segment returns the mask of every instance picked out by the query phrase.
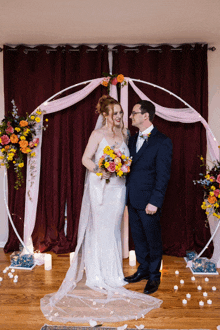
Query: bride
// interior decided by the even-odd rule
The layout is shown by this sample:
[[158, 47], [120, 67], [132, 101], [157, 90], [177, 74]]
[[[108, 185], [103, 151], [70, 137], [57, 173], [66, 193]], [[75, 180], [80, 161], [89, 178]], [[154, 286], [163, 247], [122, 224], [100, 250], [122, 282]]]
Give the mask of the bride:
[[[122, 265], [121, 222], [125, 205], [125, 179], [106, 172], [98, 167], [98, 162], [103, 153], [103, 149], [107, 146], [120, 150], [125, 156], [129, 156], [127, 131], [124, 127], [123, 120], [123, 111], [120, 104], [109, 96], [104, 95], [98, 100], [97, 111], [100, 115], [95, 129], [90, 137], [82, 159], [83, 164], [87, 169], [84, 192], [79, 223], [78, 240], [73, 261], [62, 284], [57, 292], [44, 296], [41, 300], [41, 309], [47, 319], [51, 321], [84, 323], [93, 320], [100, 322], [114, 322], [135, 319], [142, 317], [152, 309], [160, 307], [162, 301], [147, 295], [125, 289], [123, 286], [127, 284], [124, 280]], [[107, 178], [110, 182], [106, 183]]]

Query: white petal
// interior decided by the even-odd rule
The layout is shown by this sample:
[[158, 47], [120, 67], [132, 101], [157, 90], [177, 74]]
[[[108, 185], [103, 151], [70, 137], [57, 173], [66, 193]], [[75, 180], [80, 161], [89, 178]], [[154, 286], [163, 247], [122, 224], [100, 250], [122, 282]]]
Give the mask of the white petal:
[[192, 267], [192, 260], [191, 260], [187, 262], [186, 268], [188, 268]]
[[97, 325], [97, 322], [93, 320], [89, 320], [89, 323], [91, 327], [93, 327]]
[[142, 324], [138, 326], [136, 324], [135, 326], [136, 328], [142, 330], [140, 329], [144, 329], [144, 325]]
[[117, 330], [125, 330], [127, 328], [127, 324], [124, 325], [120, 327], [117, 327]]

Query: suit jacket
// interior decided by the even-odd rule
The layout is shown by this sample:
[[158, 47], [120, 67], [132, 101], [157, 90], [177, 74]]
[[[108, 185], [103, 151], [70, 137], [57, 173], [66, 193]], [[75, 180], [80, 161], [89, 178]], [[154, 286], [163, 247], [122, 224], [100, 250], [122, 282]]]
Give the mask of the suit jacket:
[[128, 204], [128, 197], [131, 205], [137, 209], [145, 209], [146, 205], [149, 203], [161, 209], [162, 206], [167, 186], [170, 176], [172, 153], [172, 140], [160, 132], [154, 127], [147, 141], [145, 141], [139, 151], [136, 154], [136, 142], [138, 137], [138, 133], [130, 138], [128, 145], [130, 152], [130, 154], [133, 158], [131, 169], [126, 181], [126, 200]]

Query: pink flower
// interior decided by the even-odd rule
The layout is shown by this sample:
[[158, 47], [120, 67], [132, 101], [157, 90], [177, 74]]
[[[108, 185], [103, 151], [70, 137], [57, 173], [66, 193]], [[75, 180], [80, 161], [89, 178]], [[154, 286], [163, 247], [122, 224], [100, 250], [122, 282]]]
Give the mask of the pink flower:
[[11, 122], [9, 120], [7, 123], [7, 126], [10, 126]]
[[102, 80], [108, 82], [109, 82], [110, 78], [109, 76], [107, 77], [106, 77]]
[[117, 85], [118, 81], [117, 82], [117, 77], [116, 77], [112, 79], [111, 84], [113, 85]]
[[3, 145], [7, 145], [10, 141], [9, 137], [7, 135], [3, 135], [1, 138], [1, 144]]
[[216, 182], [220, 183], [220, 173], [217, 177]]
[[38, 144], [39, 142], [39, 138], [34, 138], [33, 141], [34, 144]]
[[7, 134], [12, 133], [14, 132], [14, 128], [12, 126], [8, 126], [8, 129], [7, 127], [6, 132]]
[[128, 167], [125, 165], [124, 164], [121, 168], [121, 170], [124, 172], [122, 173], [127, 173], [128, 171]]
[[115, 163], [113, 162], [109, 162], [109, 167], [107, 168], [109, 172], [115, 172]]
[[214, 192], [215, 197], [218, 197], [219, 193], [220, 195], [220, 190], [218, 189], [217, 188]]
[[33, 143], [35, 142], [31, 141], [29, 143], [30, 148], [33, 148], [35, 144]]
[[118, 157], [121, 157], [122, 155], [121, 151], [118, 149], [116, 149], [114, 150]]

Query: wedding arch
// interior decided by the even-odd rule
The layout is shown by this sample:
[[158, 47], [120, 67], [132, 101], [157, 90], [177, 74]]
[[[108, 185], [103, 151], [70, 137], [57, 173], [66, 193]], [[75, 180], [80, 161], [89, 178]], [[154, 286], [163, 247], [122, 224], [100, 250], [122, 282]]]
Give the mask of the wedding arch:
[[[120, 89], [120, 102], [124, 111], [124, 119], [125, 125], [128, 125], [128, 83], [140, 98], [151, 101], [155, 105], [156, 111], [156, 115], [168, 121], [186, 123], [190, 123], [201, 122], [206, 130], [207, 145], [208, 151], [212, 161], [215, 161], [219, 159], [219, 154], [218, 143], [205, 119], [193, 108], [181, 98], [172, 92], [157, 85], [141, 80], [125, 77], [126, 84]], [[31, 236], [35, 226], [38, 197], [40, 176], [41, 154], [43, 119], [36, 125], [36, 138], [39, 138], [39, 144], [35, 149], [36, 157], [28, 157], [27, 165], [26, 188], [25, 203], [24, 230], [23, 241], [19, 238], [27, 253], [33, 253], [33, 245]], [[40, 108], [42, 112], [41, 116], [63, 110], [75, 104], [85, 98], [96, 88], [102, 83], [104, 78], [96, 78], [98, 79], [89, 80], [69, 87], [57, 93], [36, 108]], [[157, 104], [151, 100], [136, 86], [134, 82], [138, 82], [158, 88], [168, 93], [178, 99], [185, 104], [186, 108], [178, 108], [178, 109], [163, 107]], [[128, 216], [125, 214], [123, 225], [123, 253], [124, 257], [128, 257]], [[54, 100], [55, 97], [70, 89], [84, 84], [88, 84], [85, 87], [78, 91], [67, 96]], [[113, 98], [118, 99], [117, 94], [117, 89], [115, 85], [110, 85], [110, 94]], [[213, 227], [211, 240], [213, 238], [218, 229]], [[220, 248], [218, 244], [217, 247], [218, 251], [214, 250], [214, 254], [220, 255]], [[6, 202], [6, 206], [10, 221], [13, 224], [8, 207]], [[37, 110], [35, 109], [33, 113]]]

